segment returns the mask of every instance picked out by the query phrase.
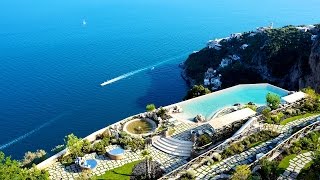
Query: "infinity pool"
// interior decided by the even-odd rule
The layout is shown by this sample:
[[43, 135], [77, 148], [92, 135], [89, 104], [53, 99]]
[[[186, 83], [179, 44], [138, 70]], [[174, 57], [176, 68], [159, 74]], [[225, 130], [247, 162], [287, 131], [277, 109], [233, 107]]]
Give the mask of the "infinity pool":
[[288, 95], [288, 91], [272, 85], [266, 84], [249, 84], [247, 85], [239, 85], [229, 88], [222, 90], [197, 98], [189, 100], [176, 104], [182, 107], [183, 111], [184, 112], [177, 115], [181, 118], [192, 120], [196, 115], [201, 114], [207, 119], [213, 116], [215, 112], [216, 112], [225, 107], [231, 106], [237, 103], [244, 104], [250, 102], [252, 102], [258, 105], [266, 105], [266, 96], [268, 92], [273, 93], [278, 95], [281, 97]]

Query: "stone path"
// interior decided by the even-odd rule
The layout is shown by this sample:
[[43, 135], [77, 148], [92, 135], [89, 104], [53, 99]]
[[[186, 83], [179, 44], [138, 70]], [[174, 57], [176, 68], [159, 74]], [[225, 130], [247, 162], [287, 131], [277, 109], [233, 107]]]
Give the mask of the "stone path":
[[[139, 160], [142, 160], [141, 151], [134, 152], [126, 150], [125, 153], [125, 158], [121, 160], [110, 160], [107, 156], [103, 155], [98, 155], [95, 153], [85, 155], [85, 159], [93, 158], [98, 161], [98, 166], [87, 175], [91, 176], [104, 174], [107, 171], [121, 166], [128, 163]], [[186, 159], [187, 158], [169, 155], [155, 148], [151, 147], [149, 149], [153, 160], [158, 162], [161, 164], [161, 168], [166, 172], [169, 172], [178, 167], [188, 162]], [[56, 162], [47, 169], [50, 175], [50, 179], [58, 180], [63, 179], [75, 179], [81, 175], [82, 171], [78, 166], [74, 164], [67, 167], [58, 162]], [[107, 152], [118, 147], [117, 145], [112, 145], [107, 147], [106, 148]]]
[[195, 179], [209, 179], [214, 177], [224, 172], [226, 172], [232, 169], [234, 169], [239, 165], [245, 164], [249, 164], [255, 161], [256, 159], [256, 155], [260, 153], [266, 153], [276, 146], [279, 142], [283, 141], [287, 136], [283, 134], [281, 134], [276, 138], [268, 141], [262, 144], [252, 148], [248, 150], [230, 157], [223, 160], [218, 163], [211, 166], [204, 165], [196, 169], [195, 168], [197, 178]]
[[290, 160], [290, 162], [289, 166], [285, 171], [278, 179], [279, 180], [297, 179], [296, 178], [301, 170], [305, 165], [311, 161], [312, 161], [312, 153], [310, 152], [305, 152], [307, 153], [300, 154], [298, 155], [294, 158]]
[[266, 130], [270, 130], [280, 133], [287, 133], [290, 129], [291, 128], [295, 126], [303, 125], [303, 124], [312, 122], [311, 120], [318, 116], [319, 115], [314, 115], [316, 116], [311, 116], [306, 118], [302, 118], [288, 123], [286, 125], [282, 125], [270, 124], [264, 123], [262, 127]]

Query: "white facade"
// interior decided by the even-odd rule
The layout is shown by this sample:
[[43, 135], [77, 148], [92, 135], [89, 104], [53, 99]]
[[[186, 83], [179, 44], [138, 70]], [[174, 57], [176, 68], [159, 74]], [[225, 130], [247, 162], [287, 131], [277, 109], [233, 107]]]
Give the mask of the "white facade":
[[246, 44], [243, 44], [240, 48], [244, 50], [245, 49], [250, 45]]
[[230, 38], [235, 38], [239, 39], [242, 35], [242, 33], [234, 33], [230, 35]]

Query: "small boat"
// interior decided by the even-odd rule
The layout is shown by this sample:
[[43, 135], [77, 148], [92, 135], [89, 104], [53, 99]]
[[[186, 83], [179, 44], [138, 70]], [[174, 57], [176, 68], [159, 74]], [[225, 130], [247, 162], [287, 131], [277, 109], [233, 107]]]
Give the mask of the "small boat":
[[156, 67], [152, 67], [151, 70], [154, 70], [155, 68]]
[[87, 23], [84, 19], [82, 22], [83, 25], [86, 25]]

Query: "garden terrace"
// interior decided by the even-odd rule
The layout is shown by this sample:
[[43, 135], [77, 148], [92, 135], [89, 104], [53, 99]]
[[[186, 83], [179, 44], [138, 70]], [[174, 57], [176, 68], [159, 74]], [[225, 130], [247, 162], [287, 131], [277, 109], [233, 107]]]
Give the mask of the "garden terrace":
[[[293, 172], [293, 176], [291, 170], [293, 171], [293, 169], [284, 169], [288, 166], [288, 162], [291, 162], [290, 159], [295, 159], [296, 155], [289, 152], [295, 151], [303, 154], [303, 155], [301, 156], [308, 160], [308, 154], [304, 154], [313, 149], [309, 149], [308, 146], [301, 148], [303, 147], [298, 147], [298, 150], [295, 145], [299, 144], [299, 141], [305, 141], [307, 140], [302, 138], [304, 137], [308, 137], [310, 133], [311, 135], [313, 130], [314, 131], [319, 131], [320, 129], [320, 121], [311, 121], [309, 122], [313, 122], [313, 123], [304, 127], [295, 133], [279, 144], [277, 146], [250, 165], [254, 167], [259, 164], [261, 158], [262, 159], [270, 159], [274, 162], [275, 160], [279, 163], [273, 163], [273, 164], [274, 170], [271, 171], [277, 172], [277, 175], [273, 174], [272, 176], [276, 176], [281, 174], [284, 170], [284, 174], [280, 176], [285, 176], [281, 178], [287, 179], [289, 175], [291, 178], [295, 178], [298, 174], [298, 172]], [[287, 154], [287, 157], [283, 156], [283, 154]], [[267, 164], [268, 166], [268, 162], [264, 162], [263, 164]], [[267, 173], [265, 172], [257, 171], [261, 173]], [[317, 134], [316, 136], [318, 137], [319, 133], [315, 133]], [[269, 175], [263, 174], [267, 177]], [[262, 167], [262, 170], [264, 170], [264, 167]], [[300, 172], [301, 168], [298, 171]]]

